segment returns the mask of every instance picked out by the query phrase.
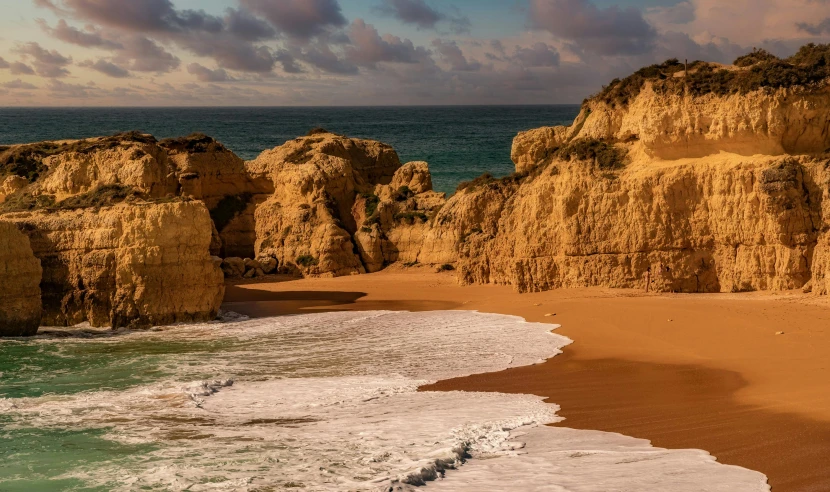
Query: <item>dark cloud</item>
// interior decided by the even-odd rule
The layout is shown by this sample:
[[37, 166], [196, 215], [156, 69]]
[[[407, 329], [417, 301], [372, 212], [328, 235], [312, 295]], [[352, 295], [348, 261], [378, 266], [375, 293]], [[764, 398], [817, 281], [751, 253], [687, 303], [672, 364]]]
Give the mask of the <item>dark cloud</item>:
[[455, 41], [446, 41], [439, 39], [432, 41], [433, 46], [444, 61], [450, 64], [452, 71], [462, 71], [467, 72], [480, 70], [481, 64], [475, 61], [469, 62], [464, 55], [462, 51], [458, 46]]
[[797, 26], [799, 30], [815, 36], [819, 36], [825, 34], [830, 33], [830, 18], [827, 18], [817, 24], [799, 23], [798, 22]]
[[4, 59], [1, 56], [0, 59], [0, 69], [4, 69], [9, 68], [10, 64]]
[[331, 28], [337, 28], [346, 26], [348, 22], [343, 15], [338, 0], [241, 0], [242, 5], [252, 11], [266, 18], [279, 31], [293, 38], [306, 41], [316, 36], [324, 33]]
[[20, 79], [16, 79], [11, 81], [0, 84], [3, 87], [7, 89], [15, 89], [15, 90], [19, 89], [28, 90], [37, 89], [38, 87], [30, 83], [25, 82]]
[[99, 30], [95, 30], [94, 26], [87, 26], [87, 31], [82, 31], [68, 24], [65, 20], [61, 19], [54, 28], [50, 27], [43, 19], [38, 19], [38, 22], [45, 31], [55, 38], [68, 43], [84, 47], [95, 47], [107, 49], [119, 49], [124, 48], [120, 43], [110, 40], [104, 38]]
[[299, 65], [295, 57], [291, 53], [286, 50], [281, 50], [274, 55], [274, 59], [281, 64], [284, 72], [289, 73], [295, 74], [304, 72], [303, 68]]
[[129, 71], [113, 63], [103, 59], [99, 59], [94, 62], [89, 60], [79, 63], [78, 66], [91, 69], [114, 78], [124, 78], [130, 75]]
[[[93, 22], [112, 30], [127, 34], [131, 41], [121, 41], [121, 49], [110, 45], [119, 61], [124, 60], [129, 62], [131, 70], [149, 72], [167, 72], [179, 66], [179, 59], [162, 46], [174, 45], [197, 55], [212, 58], [221, 66], [227, 69], [260, 73], [272, 71], [276, 61], [270, 50], [254, 42], [273, 38], [278, 34], [267, 22], [246, 11], [228, 8], [224, 17], [217, 17], [201, 11], [189, 10], [176, 10], [170, 0], [147, 0], [127, 2], [119, 0], [52, 0], [47, 7], [66, 13], [74, 18]], [[79, 30], [70, 31], [67, 25], [67, 29], [56, 29], [53, 35], [74, 35], [77, 42]], [[87, 36], [80, 41], [90, 43], [96, 40]]]
[[337, 54], [333, 52], [328, 44], [318, 42], [303, 49], [299, 55], [302, 60], [320, 70], [327, 73], [343, 75], [355, 75], [359, 73], [358, 66], [351, 62], [340, 58]]
[[436, 29], [439, 22], [447, 21], [450, 25], [452, 30], [457, 33], [468, 32], [471, 24], [468, 18], [460, 14], [456, 9], [450, 14], [439, 11], [427, 4], [425, 0], [383, 0], [383, 3], [375, 9], [382, 14], [393, 17], [406, 24], [414, 25], [421, 29]]
[[187, 68], [188, 73], [195, 75], [198, 80], [204, 82], [225, 82], [234, 80], [224, 69], [220, 68], [212, 70], [197, 63], [190, 63]]
[[17, 46], [14, 51], [27, 59], [31, 60], [35, 72], [42, 77], [51, 78], [57, 78], [65, 76], [70, 73], [65, 67], [71, 63], [72, 59], [64, 56], [55, 50], [47, 50], [43, 48], [36, 42], [29, 42]]
[[116, 56], [120, 64], [128, 66], [129, 70], [140, 72], [149, 72], [162, 73], [169, 72], [176, 68], [181, 64], [179, 59], [152, 40], [139, 35], [132, 35], [123, 40], [124, 49], [119, 51]]
[[144, 32], [173, 32], [191, 30], [220, 31], [224, 25], [222, 19], [207, 14], [203, 11], [195, 11], [191, 10], [177, 11], [170, 0], [149, 0], [133, 1], [111, 0], [64, 0], [60, 1], [39, 1], [39, 5], [53, 10], [60, 15], [70, 13], [75, 17], [89, 20], [105, 26]]
[[34, 75], [35, 73], [34, 69], [24, 63], [20, 62], [14, 62], [9, 65], [10, 72], [15, 75]]
[[639, 10], [632, 8], [622, 9], [614, 5], [603, 9], [597, 7], [588, 0], [530, 0], [529, 20], [532, 27], [546, 30], [558, 37], [575, 42], [584, 50], [601, 55], [634, 55], [649, 52], [653, 47], [658, 33], [644, 18]]
[[347, 59], [357, 65], [371, 68], [375, 68], [378, 62], [415, 63], [430, 56], [426, 49], [420, 47], [416, 48], [410, 40], [405, 40], [388, 34], [381, 37], [374, 27], [365, 23], [362, 19], [358, 19], [352, 23], [349, 34], [352, 45], [346, 48], [346, 55]]
[[228, 9], [225, 18], [227, 29], [233, 36], [239, 39], [247, 41], [258, 41], [272, 39], [276, 37], [277, 33], [268, 22], [256, 17], [246, 10], [238, 9]]
[[270, 49], [264, 46], [259, 46], [225, 35], [213, 35], [202, 33], [190, 37], [180, 42], [183, 46], [196, 55], [213, 58], [221, 67], [232, 70], [261, 73], [269, 72], [273, 70], [276, 60]]
[[519, 62], [522, 66], [530, 68], [539, 67], [554, 67], [559, 65], [560, 61], [560, 55], [558, 51], [545, 43], [539, 42], [528, 48], [517, 47], [512, 59]]

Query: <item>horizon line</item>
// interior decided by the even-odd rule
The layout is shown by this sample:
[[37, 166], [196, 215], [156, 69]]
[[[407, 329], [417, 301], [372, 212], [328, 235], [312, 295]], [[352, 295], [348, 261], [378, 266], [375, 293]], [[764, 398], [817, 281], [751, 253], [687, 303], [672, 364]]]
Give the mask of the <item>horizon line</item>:
[[581, 106], [583, 103], [557, 103], [543, 104], [529, 103], [527, 104], [433, 104], [411, 105], [321, 105], [247, 106], [241, 105], [237, 106], [229, 105], [205, 106], [92, 106], [0, 106], [0, 110], [17, 109], [302, 109], [307, 108], [336, 109], [375, 108], [379, 109], [386, 108], [451, 108], [474, 107], [545, 107], [568, 106]]

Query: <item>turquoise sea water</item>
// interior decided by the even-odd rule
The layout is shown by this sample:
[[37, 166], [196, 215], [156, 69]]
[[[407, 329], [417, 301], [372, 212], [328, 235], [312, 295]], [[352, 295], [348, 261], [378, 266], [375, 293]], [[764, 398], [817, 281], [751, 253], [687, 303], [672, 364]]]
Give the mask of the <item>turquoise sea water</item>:
[[81, 138], [104, 135], [131, 130], [141, 130], [162, 138], [186, 135], [195, 132], [202, 132], [217, 138], [244, 159], [252, 159], [262, 151], [277, 146], [318, 126], [349, 136], [379, 140], [394, 146], [403, 162], [422, 160], [429, 162], [436, 190], [451, 193], [460, 181], [468, 180], [488, 172], [500, 177], [514, 171], [510, 156], [512, 139], [518, 132], [543, 126], [570, 124], [578, 113], [579, 105], [549, 106], [414, 107], [324, 108], [90, 108], [65, 109], [0, 108], [0, 144], [31, 142], [52, 139]]

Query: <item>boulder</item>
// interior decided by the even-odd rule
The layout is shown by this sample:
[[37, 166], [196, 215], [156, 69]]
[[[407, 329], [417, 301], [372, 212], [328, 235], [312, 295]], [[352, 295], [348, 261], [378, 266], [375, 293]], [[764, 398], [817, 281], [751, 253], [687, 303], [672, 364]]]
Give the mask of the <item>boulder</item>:
[[227, 278], [235, 278], [242, 277], [245, 273], [245, 263], [242, 258], [234, 257], [225, 258], [221, 266], [221, 268]]

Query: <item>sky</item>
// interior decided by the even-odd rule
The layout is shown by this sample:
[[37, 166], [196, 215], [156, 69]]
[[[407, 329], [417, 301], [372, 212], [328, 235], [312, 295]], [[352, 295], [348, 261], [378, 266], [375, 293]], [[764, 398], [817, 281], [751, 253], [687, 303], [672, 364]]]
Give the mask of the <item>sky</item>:
[[318, 106], [578, 103], [611, 81], [643, 66], [673, 58], [728, 63], [757, 46], [786, 57], [808, 42], [830, 43], [830, 0], [0, 0], [0, 106]]

